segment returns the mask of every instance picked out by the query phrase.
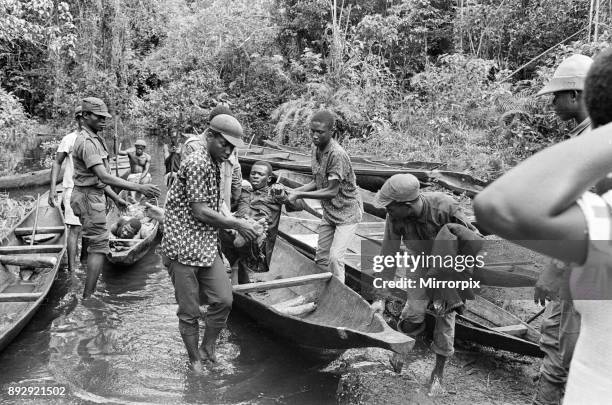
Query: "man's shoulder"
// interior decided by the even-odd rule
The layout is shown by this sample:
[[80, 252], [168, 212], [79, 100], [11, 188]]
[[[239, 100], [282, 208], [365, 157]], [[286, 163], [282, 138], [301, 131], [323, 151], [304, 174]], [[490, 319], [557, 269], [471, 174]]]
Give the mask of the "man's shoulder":
[[443, 192], [423, 192], [422, 197], [427, 201], [434, 207], [441, 209], [452, 208], [458, 207], [458, 203], [452, 197], [447, 194]]
[[208, 167], [212, 165], [212, 161], [209, 155], [206, 150], [200, 149], [195, 150], [186, 157], [184, 161], [185, 165], [205, 167]]
[[339, 154], [344, 156], [349, 157], [348, 153], [346, 151], [339, 142], [338, 143], [335, 139], [331, 139], [330, 142], [330, 152], [332, 153]]

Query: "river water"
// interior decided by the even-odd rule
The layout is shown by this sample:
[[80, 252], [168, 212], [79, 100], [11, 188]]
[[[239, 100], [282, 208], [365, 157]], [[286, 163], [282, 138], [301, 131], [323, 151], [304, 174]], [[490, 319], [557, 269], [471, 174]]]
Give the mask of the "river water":
[[[297, 350], [237, 312], [232, 312], [227, 329], [222, 334], [219, 345], [220, 364], [207, 370], [204, 375], [196, 375], [188, 369], [186, 353], [178, 331], [178, 322], [173, 287], [158, 255], [153, 250], [132, 268], [123, 269], [107, 264], [99, 281], [95, 297], [85, 300], [81, 299], [86, 271], [82, 265], [73, 272], [61, 271], [48, 298], [25, 329], [0, 355], [0, 397], [4, 403], [42, 402], [38, 396], [19, 399], [9, 394], [9, 387], [66, 386], [65, 395], [46, 398], [45, 403], [69, 404], [92, 403], [151, 403], [168, 404], [191, 403], [230, 403], [289, 404], [334, 403], [339, 377], [335, 374], [323, 371], [325, 365], [301, 355]], [[163, 165], [162, 149], [155, 138], [148, 138], [147, 152], [153, 156], [152, 174], [154, 183], [162, 185]], [[17, 194], [35, 194], [47, 189], [21, 191]]]

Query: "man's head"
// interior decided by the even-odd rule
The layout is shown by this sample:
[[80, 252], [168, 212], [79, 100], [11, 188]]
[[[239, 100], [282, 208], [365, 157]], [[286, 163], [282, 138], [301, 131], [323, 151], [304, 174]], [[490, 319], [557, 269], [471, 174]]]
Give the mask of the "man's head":
[[143, 154], [146, 147], [146, 143], [144, 140], [140, 139], [137, 139], [135, 143], [135, 149], [136, 155], [140, 156]]
[[595, 59], [588, 73], [585, 83], [585, 102], [588, 113], [591, 118], [593, 127], [597, 127], [612, 122], [612, 48], [608, 48], [600, 53]]
[[590, 57], [583, 55], [574, 55], [565, 59], [556, 69], [551, 80], [537, 93], [537, 96], [548, 94], [553, 94], [552, 104], [556, 114], [563, 120], [577, 119], [585, 113], [585, 105], [583, 95], [584, 85], [587, 73], [593, 61]]
[[122, 239], [131, 239], [135, 237], [139, 232], [142, 226], [141, 221], [133, 217], [129, 219], [123, 218], [119, 220], [117, 232], [117, 236]]
[[243, 129], [239, 122], [232, 116], [225, 114], [221, 114], [214, 117], [211, 121], [209, 127], [206, 132], [207, 149], [213, 159], [220, 162], [228, 159], [233, 150], [236, 146], [240, 147], [244, 145], [241, 139], [243, 135]]
[[311, 135], [313, 144], [320, 148], [325, 148], [333, 136], [333, 134], [335, 127], [335, 117], [329, 110], [320, 110], [312, 116], [310, 123]]
[[96, 134], [98, 132], [104, 128], [106, 118], [111, 118], [106, 105], [101, 99], [94, 97], [83, 98], [81, 105], [83, 123]]
[[386, 181], [376, 195], [373, 202], [377, 208], [385, 208], [390, 217], [394, 219], [401, 219], [412, 218], [420, 216], [423, 208], [423, 203], [420, 197], [420, 185], [418, 179], [414, 176], [410, 174], [396, 174]]
[[253, 187], [254, 190], [258, 190], [270, 184], [272, 180], [272, 176], [273, 172], [272, 166], [267, 162], [261, 161], [257, 161], [252, 167], [250, 172], [249, 181]]

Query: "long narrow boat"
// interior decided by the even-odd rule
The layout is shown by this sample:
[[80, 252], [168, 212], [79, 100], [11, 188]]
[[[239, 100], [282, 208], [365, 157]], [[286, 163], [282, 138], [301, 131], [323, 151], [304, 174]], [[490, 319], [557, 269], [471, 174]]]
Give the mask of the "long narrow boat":
[[[503, 350], [526, 355], [541, 357], [543, 354], [538, 346], [539, 334], [536, 330], [515, 316], [481, 297], [477, 296], [475, 300], [468, 301], [466, 310], [463, 315], [457, 315], [456, 338]], [[380, 249], [376, 242], [381, 239], [384, 223], [361, 223], [356, 232], [356, 237], [351, 240], [346, 258], [346, 274], [347, 284], [358, 291], [369, 291], [377, 274], [372, 270], [372, 257], [362, 254], [363, 250], [377, 253]], [[314, 259], [317, 241], [316, 226], [318, 219], [305, 212], [295, 212], [293, 217], [284, 215], [280, 221], [279, 234], [290, 242], [304, 254]], [[490, 268], [485, 270], [485, 279], [494, 285], [499, 284], [517, 286], [534, 285], [533, 275], [508, 274], [508, 268]], [[406, 297], [406, 291], [394, 288], [391, 292], [396, 299], [404, 301]], [[428, 323], [433, 319], [430, 315]]]
[[[22, 174], [18, 174], [0, 177], [0, 188], [5, 190], [12, 189], [42, 186], [50, 184], [50, 179], [51, 169], [42, 169], [44, 170], [35, 171]], [[120, 155], [118, 168], [120, 177], [129, 172], [130, 168], [128, 158]], [[111, 162], [111, 169], [113, 176], [115, 173], [115, 169], [116, 165], [114, 158]], [[63, 166], [60, 173], [57, 178], [58, 183], [62, 181], [64, 169]]]
[[[32, 209], [11, 231], [0, 244], [0, 254], [3, 262], [10, 256], [19, 260], [46, 261], [50, 264], [44, 267], [29, 268], [12, 265], [0, 266], [0, 351], [4, 349], [20, 332], [34, 315], [49, 292], [56, 277], [61, 261], [66, 249], [66, 233], [62, 214], [58, 208], [51, 207], [47, 205], [48, 194], [43, 194], [38, 201], [38, 221], [36, 221], [36, 209]], [[35, 242], [32, 246], [29, 242], [36, 222], [36, 232], [34, 238]], [[31, 275], [21, 278], [19, 273]]]
[[[380, 347], [400, 353], [407, 353], [413, 348], [414, 340], [390, 328], [380, 316], [374, 313], [369, 304], [356, 293], [317, 265], [310, 259], [298, 252], [285, 240], [279, 238], [276, 242], [269, 273], [255, 273], [256, 279], [253, 283], [234, 286], [234, 305], [268, 329], [308, 351], [324, 353], [358, 347]], [[269, 285], [281, 282], [287, 287], [273, 289], [269, 289]], [[252, 288], [267, 285], [258, 292], [254, 292]], [[248, 294], [239, 291], [249, 291]]]
[[[147, 217], [140, 221], [147, 230], [146, 235], [143, 239], [118, 239], [111, 235], [110, 242], [110, 251], [106, 256], [108, 261], [115, 264], [126, 266], [130, 266], [142, 259], [153, 246], [159, 231], [160, 226], [157, 220]], [[117, 209], [114, 207], [107, 215], [107, 225], [109, 229], [112, 225], [116, 223], [120, 217]]]
[[[446, 165], [441, 162], [415, 161], [411, 161], [387, 159], [374, 155], [367, 155], [363, 154], [357, 155], [351, 154], [351, 162], [371, 164], [377, 164], [385, 166], [393, 166], [406, 168], [431, 170], [436, 169], [444, 169]], [[310, 157], [310, 151], [301, 148], [284, 145], [280, 145], [274, 142], [268, 140], [264, 140], [264, 145], [263, 150], [267, 153], [274, 153], [274, 151], [282, 151], [291, 152], [299, 156], [303, 156]], [[257, 149], [261, 146], [255, 146], [250, 149]]]
[[[444, 170], [436, 170], [441, 166], [437, 163], [421, 162], [410, 162], [386, 164], [381, 161], [374, 161], [351, 156], [358, 185], [370, 191], [377, 191], [388, 178], [395, 174], [402, 173], [409, 173], [415, 175], [424, 186], [435, 183], [457, 194], [464, 194], [473, 197], [488, 184], [483, 181], [475, 178], [469, 174]], [[253, 147], [242, 149], [237, 151], [244, 175], [247, 176], [252, 164], [259, 160], [267, 161], [275, 170], [284, 169], [307, 174], [311, 174], [310, 155], [305, 153], [288, 150], [283, 150], [267, 147]]]
[[[291, 188], [296, 188], [306, 184], [312, 181], [312, 176], [313, 175], [286, 170], [276, 170], [274, 173], [277, 178], [279, 183]], [[372, 215], [383, 219], [386, 218], [386, 210], [381, 208], [377, 208], [374, 204], [375, 193], [371, 191], [358, 187], [358, 190], [362, 199], [365, 212]], [[468, 216], [468, 218], [475, 227], [478, 228], [483, 235], [488, 235], [485, 231], [479, 228], [474, 216]], [[311, 203], [320, 206], [320, 203], [310, 199]], [[364, 221], [368, 222], [372, 220], [364, 218]]]

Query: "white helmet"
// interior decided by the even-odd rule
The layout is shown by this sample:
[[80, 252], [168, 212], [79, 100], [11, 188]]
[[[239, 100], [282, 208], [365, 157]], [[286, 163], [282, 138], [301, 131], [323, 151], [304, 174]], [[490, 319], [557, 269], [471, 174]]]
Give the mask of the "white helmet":
[[556, 69], [551, 80], [538, 92], [536, 96], [540, 96], [561, 91], [575, 90], [584, 91], [584, 82], [589, 69], [594, 61], [588, 56], [576, 54], [565, 59]]

